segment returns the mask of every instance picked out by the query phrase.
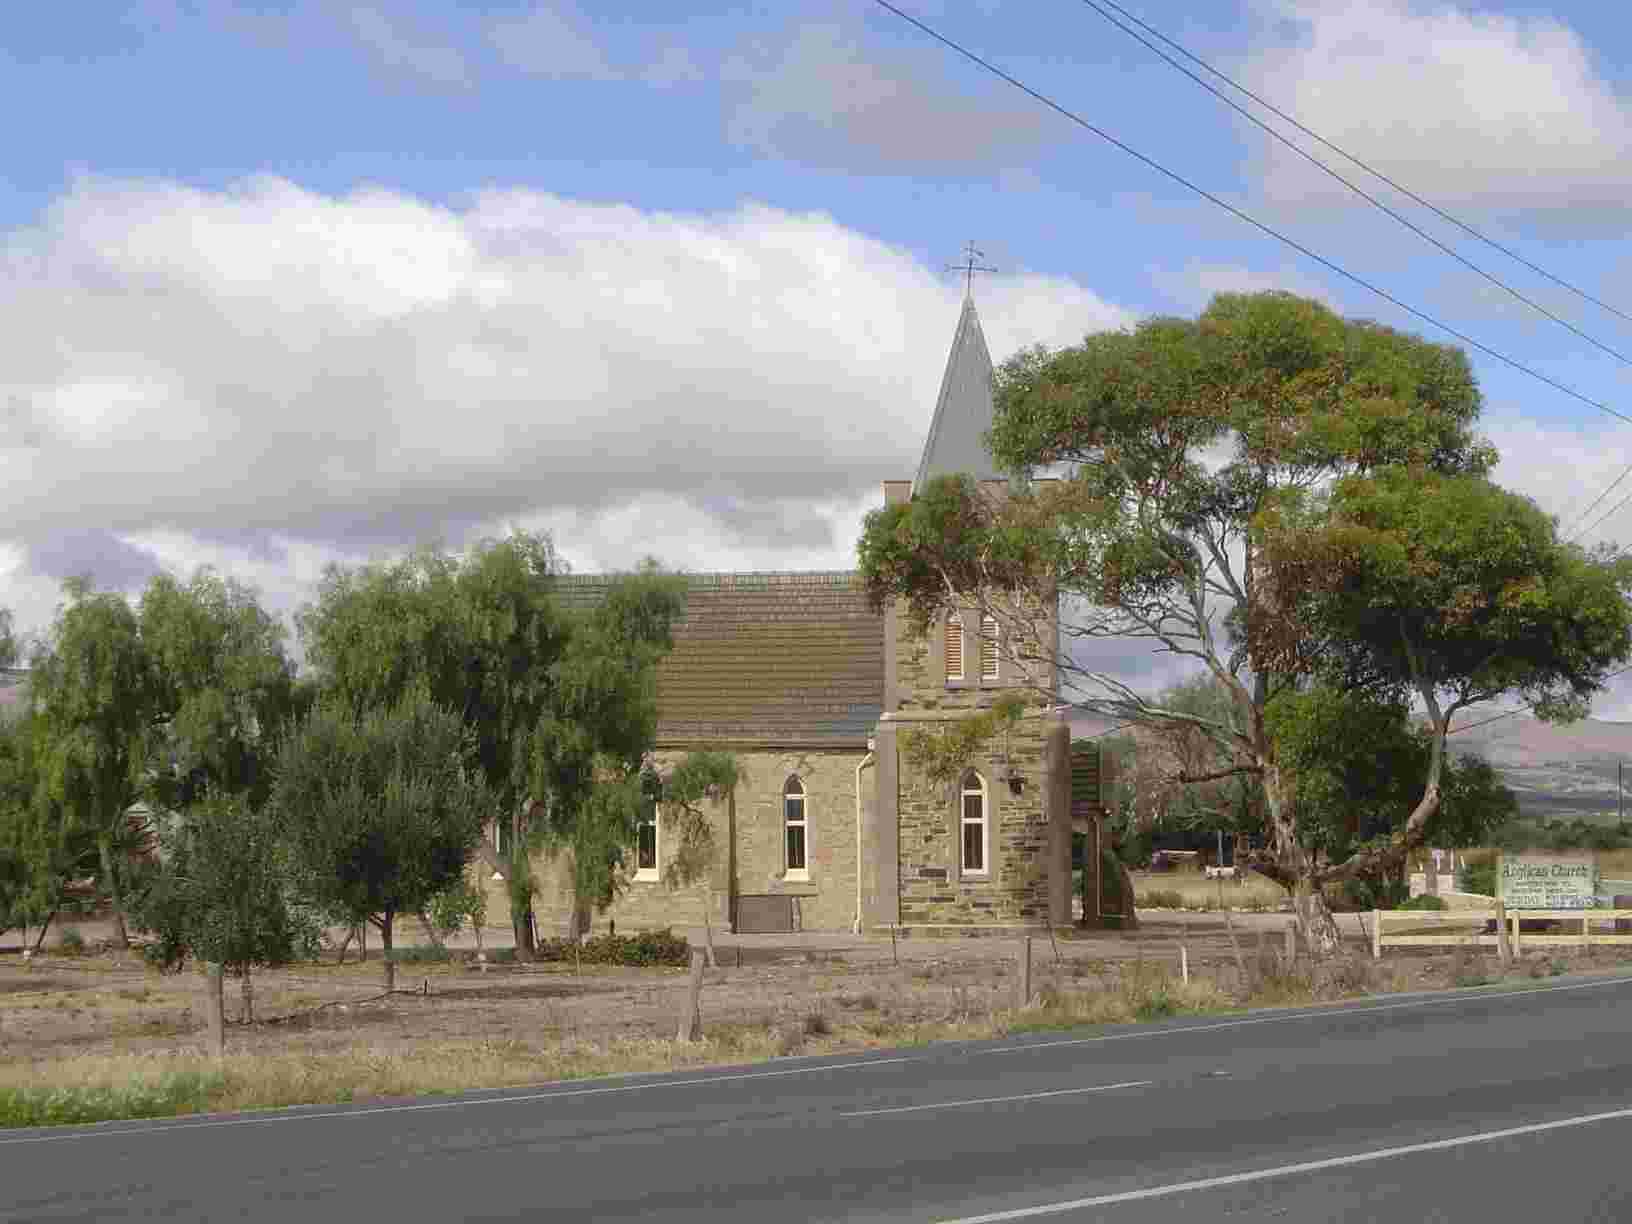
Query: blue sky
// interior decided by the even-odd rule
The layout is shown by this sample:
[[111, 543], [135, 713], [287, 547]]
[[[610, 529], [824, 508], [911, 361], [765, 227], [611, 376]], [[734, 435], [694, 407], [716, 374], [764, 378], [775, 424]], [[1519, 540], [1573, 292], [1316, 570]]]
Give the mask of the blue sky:
[[[152, 569], [210, 562], [259, 584], [282, 611], [297, 605], [326, 561], [363, 559], [435, 536], [454, 544], [513, 522], [552, 529], [578, 569], [626, 565], [650, 549], [688, 569], [844, 567], [882, 477], [911, 474], [956, 316], [959, 288], [943, 269], [973, 237], [1001, 272], [976, 288], [994, 355], [1163, 312], [1195, 313], [1219, 289], [1282, 287], [1441, 338], [958, 59], [874, 4], [266, 3], [150, 2], [19, 7], [0, 38], [0, 111], [11, 117], [0, 184], [0, 307], [11, 342], [0, 366], [0, 596], [30, 630], [48, 622], [61, 576], [89, 567], [104, 584], [137, 588]], [[1627, 201], [1632, 199], [1632, 24], [1617, 6], [1145, 1], [1135, 14], [1547, 269], [1631, 312]], [[1492, 346], [1632, 415], [1622, 364], [1527, 311], [1305, 168], [1077, 0], [902, 0], [900, 5], [1182, 174]], [[1567, 519], [1632, 459], [1632, 428], [1480, 357], [1490, 433], [1507, 457], [1500, 475]], [[1429, 229], [1607, 344], [1632, 354], [1632, 328], [1428, 218]], [[1632, 539], [1632, 505], [1596, 535]]]

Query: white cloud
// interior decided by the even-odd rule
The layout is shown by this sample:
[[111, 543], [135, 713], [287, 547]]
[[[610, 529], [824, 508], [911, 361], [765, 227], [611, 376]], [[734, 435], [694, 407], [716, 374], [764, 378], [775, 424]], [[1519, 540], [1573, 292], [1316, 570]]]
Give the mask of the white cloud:
[[946, 72], [946, 62], [924, 47], [901, 52], [881, 44], [865, 45], [838, 24], [801, 23], [780, 43], [750, 48], [727, 62], [721, 77], [744, 92], [729, 124], [729, 137], [744, 147], [822, 166], [903, 173], [930, 168], [986, 166], [1007, 169], [1022, 167], [1036, 148], [1061, 136], [1058, 118], [1032, 104], [1016, 101], [983, 82], [979, 90], [959, 86]]
[[[1534, 211], [1624, 209], [1632, 178], [1632, 102], [1601, 74], [1577, 32], [1550, 17], [1514, 17], [1446, 5], [1422, 7], [1399, 0], [1316, 0], [1315, 4], [1273, 0], [1264, 7], [1300, 31], [1296, 44], [1261, 50], [1246, 66], [1247, 83], [1316, 131], [1442, 204]], [[1284, 203], [1305, 205], [1346, 195], [1346, 190], [1279, 145], [1265, 145], [1263, 170], [1269, 192]]]
[[[877, 502], [879, 481], [912, 474], [955, 323], [961, 289], [899, 249], [848, 230], [822, 214], [793, 214], [751, 204], [712, 216], [661, 214], [522, 191], [483, 193], [456, 210], [376, 189], [333, 198], [266, 177], [217, 193], [160, 183], [81, 181], [32, 229], [11, 232], [0, 244], [0, 326], [9, 339], [0, 402], [13, 405], [8, 440], [26, 431], [39, 445], [0, 447], [0, 528], [15, 560], [0, 597], [29, 625], [55, 605], [55, 579], [87, 567], [132, 585], [158, 565], [185, 571], [202, 558], [264, 587], [277, 607], [299, 602], [298, 559], [360, 558], [439, 538], [452, 546], [515, 521], [561, 525], [560, 547], [580, 569], [627, 564], [650, 551], [686, 569], [850, 567], [861, 510]], [[989, 342], [998, 359], [1025, 343], [1068, 343], [1132, 317], [1068, 280], [1025, 275], [994, 278], [979, 291]], [[13, 596], [25, 578], [51, 595]]]

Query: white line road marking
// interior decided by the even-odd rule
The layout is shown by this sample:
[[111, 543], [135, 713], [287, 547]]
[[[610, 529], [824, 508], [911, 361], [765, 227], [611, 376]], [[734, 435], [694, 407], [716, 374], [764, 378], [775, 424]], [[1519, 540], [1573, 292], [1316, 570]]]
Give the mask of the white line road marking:
[[997, 1224], [1084, 1209], [1152, 1199], [1192, 1191], [1205, 1190], [1355, 1165], [1403, 1156], [1444, 1150], [1601, 1122], [1632, 1118], [1632, 1108], [1469, 1135], [1278, 1167], [1031, 1207], [941, 1221], [940, 1224]]
[[116, 1136], [161, 1134], [198, 1129], [243, 1126], [307, 1120], [352, 1118], [389, 1114], [516, 1103], [641, 1091], [659, 1088], [693, 1086], [735, 1081], [777, 1077], [923, 1061], [922, 1057], [897, 1057], [787, 1069], [625, 1085], [508, 1095], [473, 1100], [467, 1099], [293, 1114], [282, 1113], [251, 1117], [175, 1123], [168, 1125], [80, 1131], [0, 1139], [0, 1146]]
[[1563, 985], [1484, 994], [1464, 993], [1448, 998], [1437, 998], [1371, 1006], [1333, 1007], [1321, 1010], [1262, 1016], [1219, 1022], [1037, 1042], [969, 1052], [971, 1057], [1020, 1053], [1037, 1050], [1129, 1040], [1148, 1039], [1187, 1033], [1205, 1032], [1257, 1025], [1368, 1014], [1432, 1006], [1441, 1006], [1478, 999], [1499, 999], [1618, 985], [1632, 985], [1632, 977], [1617, 977], [1608, 979]]
[[907, 1106], [844, 1112], [838, 1115], [845, 1118], [894, 1114], [1028, 1100], [1102, 1092], [1123, 1088], [1150, 1086], [1155, 1081], [1130, 1081], [1112, 1084], [1061, 1090], [1053, 1090], [1008, 1096], [962, 1100]]

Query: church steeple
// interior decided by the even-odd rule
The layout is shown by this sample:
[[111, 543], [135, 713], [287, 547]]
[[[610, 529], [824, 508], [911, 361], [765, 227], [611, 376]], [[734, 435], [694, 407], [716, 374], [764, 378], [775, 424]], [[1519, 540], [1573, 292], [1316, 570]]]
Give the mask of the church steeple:
[[994, 422], [993, 365], [971, 295], [966, 295], [945, 370], [935, 410], [913, 486], [915, 494], [931, 478], [951, 473], [967, 472], [979, 480], [1003, 479], [981, 439]]

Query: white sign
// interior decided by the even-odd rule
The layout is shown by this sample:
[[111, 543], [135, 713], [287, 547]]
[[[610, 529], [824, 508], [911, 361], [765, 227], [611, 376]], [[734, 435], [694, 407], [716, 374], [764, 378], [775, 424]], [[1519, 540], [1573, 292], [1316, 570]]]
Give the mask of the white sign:
[[1540, 851], [1501, 855], [1498, 877], [1498, 896], [1509, 909], [1535, 909], [1550, 910], [1583, 909], [1595, 907], [1598, 888], [1598, 871], [1595, 851]]

